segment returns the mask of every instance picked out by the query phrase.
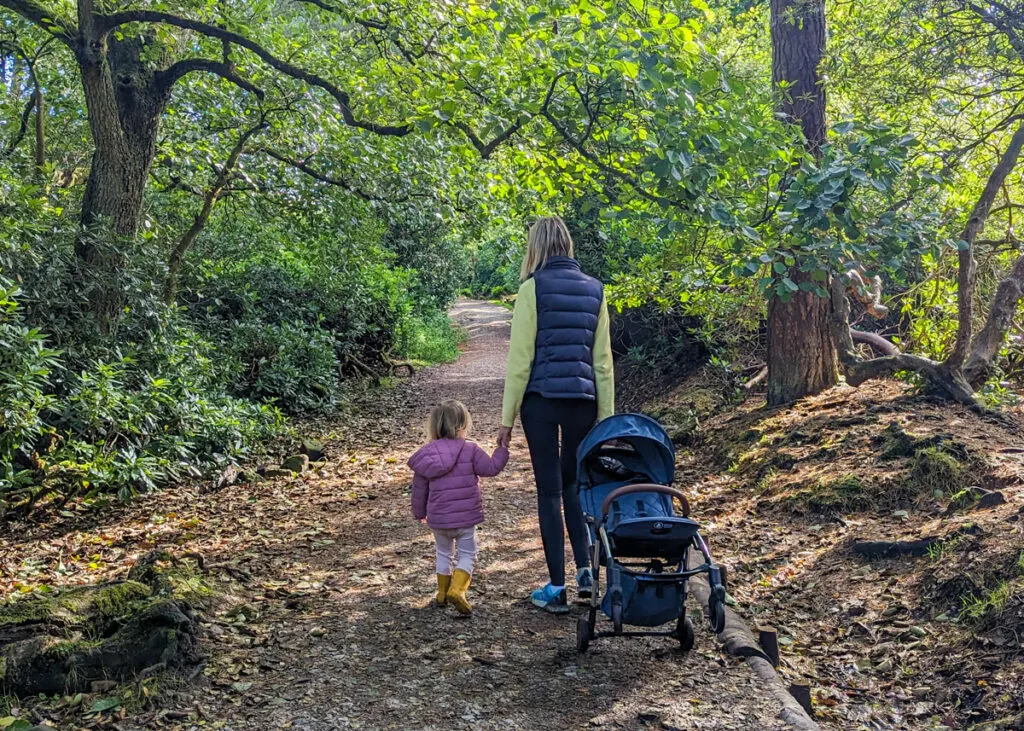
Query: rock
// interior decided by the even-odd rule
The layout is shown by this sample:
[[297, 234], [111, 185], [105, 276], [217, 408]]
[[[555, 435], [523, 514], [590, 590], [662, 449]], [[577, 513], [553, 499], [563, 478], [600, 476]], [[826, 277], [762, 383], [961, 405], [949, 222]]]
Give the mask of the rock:
[[904, 521], [909, 520], [909, 515], [908, 511], [904, 510], [897, 510], [892, 513], [893, 517], [899, 520]]
[[262, 477], [269, 479], [284, 477], [291, 477], [294, 473], [293, 471], [286, 469], [281, 469], [271, 468], [265, 470]]
[[215, 491], [233, 485], [238, 481], [242, 471], [235, 465], [228, 465], [216, 479], [213, 486]]
[[975, 506], [975, 509], [984, 509], [1000, 505], [1006, 503], [1006, 499], [1002, 492], [996, 491], [992, 491], [984, 494], [978, 501]]
[[99, 680], [97, 681], [93, 681], [90, 685], [90, 692], [98, 694], [106, 693], [117, 687], [117, 682], [112, 680]]
[[305, 454], [299, 454], [288, 457], [282, 464], [281, 468], [288, 471], [301, 474], [309, 471], [310, 458]]
[[326, 453], [324, 444], [314, 439], [307, 438], [302, 440], [300, 449], [300, 453], [307, 456], [310, 462], [318, 462], [326, 459]]

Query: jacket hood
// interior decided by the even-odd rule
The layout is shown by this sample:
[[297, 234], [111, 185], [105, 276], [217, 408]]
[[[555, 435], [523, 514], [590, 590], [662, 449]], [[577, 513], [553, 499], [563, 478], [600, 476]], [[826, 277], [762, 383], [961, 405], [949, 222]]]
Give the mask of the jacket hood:
[[408, 466], [415, 472], [429, 479], [435, 479], [444, 475], [451, 471], [455, 465], [459, 455], [466, 442], [462, 440], [439, 439], [429, 443], [417, 451], [408, 461]]

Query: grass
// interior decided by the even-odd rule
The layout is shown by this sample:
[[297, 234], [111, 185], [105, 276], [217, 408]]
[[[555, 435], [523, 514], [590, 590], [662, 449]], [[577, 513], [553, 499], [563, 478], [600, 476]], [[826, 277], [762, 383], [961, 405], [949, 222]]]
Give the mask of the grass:
[[1024, 595], [1024, 551], [1020, 551], [1009, 572], [1013, 575], [1006, 579], [997, 581], [992, 588], [970, 593], [962, 599], [959, 617], [961, 621], [983, 629], [995, 627], [1011, 602], [1015, 599], [1019, 603]]
[[1005, 581], [999, 583], [992, 589], [983, 591], [979, 594], [972, 593], [963, 599], [960, 615], [961, 620], [975, 625], [982, 626], [990, 624], [991, 620], [1001, 615], [1014, 593], [1014, 586], [1012, 582]]
[[933, 446], [917, 450], [913, 456], [908, 478], [908, 487], [915, 493], [950, 493], [955, 494], [966, 488], [967, 464], [942, 446]]

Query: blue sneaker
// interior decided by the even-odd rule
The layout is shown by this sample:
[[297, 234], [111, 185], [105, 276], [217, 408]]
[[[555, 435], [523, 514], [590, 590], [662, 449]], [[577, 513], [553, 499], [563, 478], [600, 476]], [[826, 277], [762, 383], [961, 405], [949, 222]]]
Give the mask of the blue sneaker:
[[592, 597], [593, 583], [593, 575], [590, 567], [586, 567], [579, 570], [576, 576], [577, 584], [578, 588], [577, 593], [578, 598], [582, 600], [588, 600]]
[[565, 589], [555, 590], [550, 583], [542, 588], [534, 591], [531, 596], [531, 600], [534, 605], [549, 612], [559, 614], [568, 612], [569, 608], [567, 604]]

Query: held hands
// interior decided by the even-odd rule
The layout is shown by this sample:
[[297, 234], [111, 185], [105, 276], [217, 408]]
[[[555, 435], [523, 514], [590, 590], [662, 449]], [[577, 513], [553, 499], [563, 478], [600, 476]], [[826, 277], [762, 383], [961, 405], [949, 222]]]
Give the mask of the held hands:
[[512, 432], [512, 427], [501, 426], [498, 431], [497, 438], [497, 442], [498, 446], [508, 449], [510, 445]]

